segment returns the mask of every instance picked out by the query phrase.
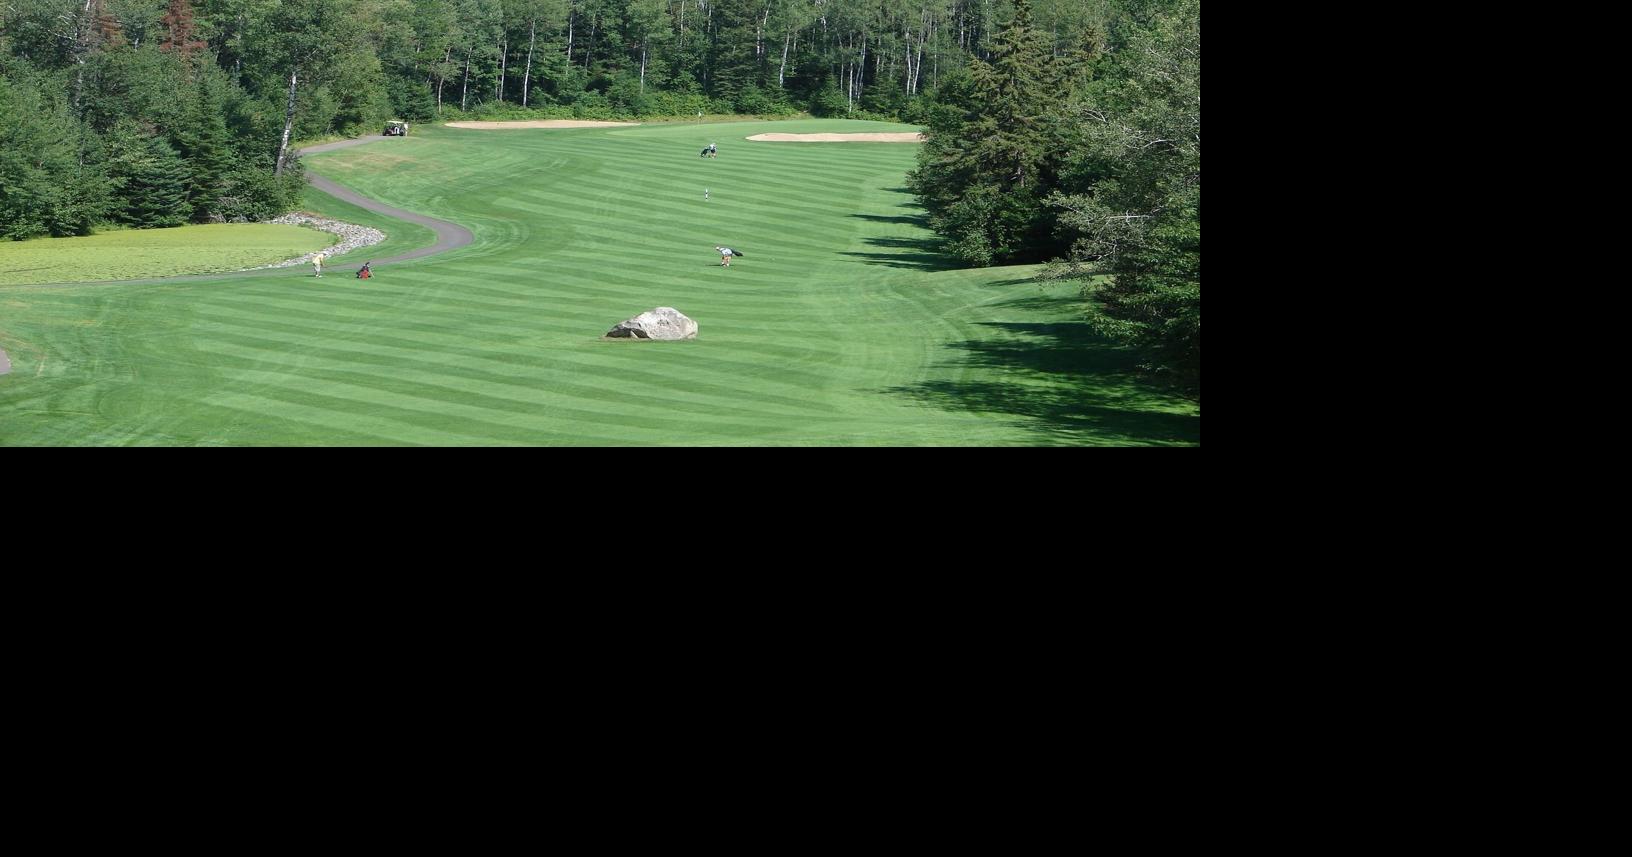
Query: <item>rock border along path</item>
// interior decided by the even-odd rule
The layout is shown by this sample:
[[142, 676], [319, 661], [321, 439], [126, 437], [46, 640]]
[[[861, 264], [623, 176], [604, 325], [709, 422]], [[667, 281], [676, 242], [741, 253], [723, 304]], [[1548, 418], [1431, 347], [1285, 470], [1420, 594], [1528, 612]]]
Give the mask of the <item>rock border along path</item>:
[[[307, 171], [306, 181], [317, 189], [364, 209], [430, 228], [437, 239], [432, 245], [389, 257], [373, 259], [375, 267], [426, 257], [469, 245], [474, 239], [473, 232], [458, 224], [384, 205], [319, 175]], [[6, 288], [24, 288], [108, 285], [134, 285], [211, 280], [249, 276], [266, 276], [271, 273], [266, 267], [233, 272], [156, 278], [20, 285]], [[296, 151], [300, 155], [320, 153], [398, 138], [371, 136], [306, 147]], [[354, 271], [361, 267], [361, 263], [325, 266], [330, 271]], [[310, 259], [310, 255], [272, 267], [291, 266]]]
[[275, 224], [306, 226], [340, 236], [341, 241], [327, 248], [284, 261], [248, 269], [253, 270], [287, 267], [308, 263], [319, 252], [331, 257], [378, 244], [386, 240], [387, 235], [380, 230], [335, 220], [295, 213], [283, 215], [265, 222]]
[[[376, 266], [421, 258], [465, 246], [473, 242], [473, 232], [458, 224], [384, 205], [319, 175], [308, 172], [305, 177], [311, 185], [335, 197], [367, 210], [431, 228], [437, 239], [433, 245], [390, 257], [374, 260]], [[381, 137], [366, 137], [307, 147], [298, 151], [301, 155], [322, 153], [387, 140], [400, 140], [407, 139]], [[333, 270], [356, 270], [361, 264], [337, 267]]]

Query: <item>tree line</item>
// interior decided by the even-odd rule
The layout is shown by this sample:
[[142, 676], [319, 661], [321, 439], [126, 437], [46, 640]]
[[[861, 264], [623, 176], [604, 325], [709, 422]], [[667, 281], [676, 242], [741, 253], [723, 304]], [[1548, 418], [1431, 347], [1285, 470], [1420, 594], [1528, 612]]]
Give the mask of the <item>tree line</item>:
[[[926, 94], [975, 57], [985, 56], [1012, 0], [3, 0], [0, 4], [0, 237], [87, 234], [99, 221], [141, 227], [266, 217], [289, 209], [301, 189], [293, 141], [372, 131], [390, 117], [416, 121], [473, 116], [632, 118], [728, 114], [841, 116], [915, 120]], [[1097, 0], [1039, 0], [1057, 45], [1068, 45], [1103, 14]]]
[[102, 222], [142, 227], [269, 218], [294, 206], [302, 188], [294, 141], [378, 131], [385, 119], [690, 117], [698, 113], [837, 116], [901, 120], [926, 126], [927, 140], [909, 180], [950, 252], [971, 265], [1055, 261], [1045, 274], [1088, 282], [1090, 319], [1106, 333], [1148, 349], [1154, 363], [1199, 383], [1199, 0], [0, 0], [0, 238], [87, 234]]
[[1101, 333], [1144, 350], [1151, 366], [1200, 392], [1200, 88], [1200, 0], [1117, 0], [1106, 5], [1101, 29], [1089, 31], [1070, 50], [1060, 50], [1056, 34], [1038, 22], [1026, 0], [1017, 0], [1015, 11], [984, 56], [975, 56], [929, 95], [921, 111], [927, 138], [908, 180], [950, 252], [972, 265], [1048, 262], [1043, 277], [1083, 281], [1088, 318]]

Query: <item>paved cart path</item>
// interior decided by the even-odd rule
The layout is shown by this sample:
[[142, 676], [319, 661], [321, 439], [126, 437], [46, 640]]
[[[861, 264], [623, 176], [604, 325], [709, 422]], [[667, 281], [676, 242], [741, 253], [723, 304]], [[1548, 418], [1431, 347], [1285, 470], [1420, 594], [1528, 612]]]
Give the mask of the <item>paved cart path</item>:
[[[434, 244], [390, 257], [372, 259], [376, 267], [430, 256], [468, 245], [474, 237], [470, 230], [457, 224], [385, 205], [308, 170], [306, 181], [317, 189], [364, 209], [430, 228], [437, 238]], [[235, 272], [126, 280], [104, 280], [84, 282], [32, 284], [16, 286], [20, 288], [97, 285], [130, 285], [197, 281], [254, 276], [285, 275], [295, 269], [290, 268], [257, 269]], [[301, 148], [298, 153], [302, 155], [325, 152], [398, 138], [372, 136]], [[327, 271], [354, 271], [362, 266], [359, 262], [325, 265]]]

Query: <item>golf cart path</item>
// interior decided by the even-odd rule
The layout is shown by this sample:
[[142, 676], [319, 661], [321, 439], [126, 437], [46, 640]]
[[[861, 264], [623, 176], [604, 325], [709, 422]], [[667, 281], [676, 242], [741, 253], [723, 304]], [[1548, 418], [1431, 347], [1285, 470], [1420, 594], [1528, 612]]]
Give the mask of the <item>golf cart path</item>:
[[[308, 172], [306, 176], [308, 182], [317, 189], [364, 209], [431, 228], [436, 236], [436, 242], [429, 246], [391, 257], [375, 260], [375, 264], [382, 265], [421, 258], [465, 246], [473, 242], [473, 234], [465, 227], [446, 221], [388, 206], [365, 197], [352, 190], [314, 173]], [[297, 150], [300, 155], [322, 153], [390, 139], [382, 136], [360, 138], [313, 146]], [[335, 270], [356, 270], [359, 265], [339, 266]]]
[[[305, 178], [315, 188], [363, 209], [430, 228], [437, 239], [432, 245], [389, 257], [372, 259], [374, 267], [427, 257], [468, 245], [475, 239], [470, 230], [457, 224], [385, 205], [319, 175], [308, 171]], [[106, 285], [133, 285], [186, 282], [257, 276], [289, 275], [291, 268], [276, 268], [171, 277], [60, 283], [26, 284], [18, 288]], [[372, 136], [306, 147], [296, 151], [300, 155], [322, 153], [396, 138]], [[360, 262], [324, 266], [331, 271], [354, 271], [361, 267]]]

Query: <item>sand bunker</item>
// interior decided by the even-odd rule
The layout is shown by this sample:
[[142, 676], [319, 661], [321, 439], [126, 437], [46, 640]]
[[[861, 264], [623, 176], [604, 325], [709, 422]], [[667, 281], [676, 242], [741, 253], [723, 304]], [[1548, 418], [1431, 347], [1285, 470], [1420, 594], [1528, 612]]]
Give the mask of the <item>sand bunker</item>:
[[446, 127], [474, 129], [526, 129], [545, 128], [562, 129], [604, 127], [633, 126], [641, 123], [629, 122], [574, 120], [528, 120], [526, 121], [471, 121], [446, 123]]
[[831, 133], [809, 134], [770, 133], [751, 136], [746, 139], [753, 141], [786, 142], [870, 142], [893, 143], [917, 143], [923, 140], [922, 134], [915, 132], [893, 133]]

